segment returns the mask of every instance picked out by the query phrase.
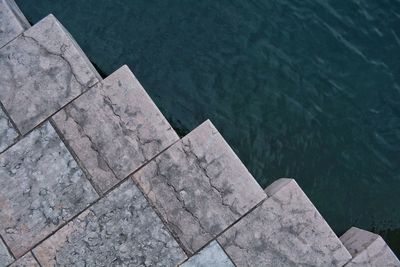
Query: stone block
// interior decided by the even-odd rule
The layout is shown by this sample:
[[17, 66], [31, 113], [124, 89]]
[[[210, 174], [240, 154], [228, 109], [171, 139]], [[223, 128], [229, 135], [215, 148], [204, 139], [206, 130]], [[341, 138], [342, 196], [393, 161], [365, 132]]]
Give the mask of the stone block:
[[48, 122], [33, 131], [9, 149], [0, 155], [0, 234], [16, 257], [20, 257], [48, 235], [59, 228], [63, 224], [85, 208], [98, 197], [95, 191], [50, 124]]
[[19, 135], [13, 126], [9, 118], [8, 117], [0, 107], [0, 153], [2, 152], [16, 141]]
[[5, 266], [4, 267], [13, 262], [14, 260], [13, 256], [11, 255], [6, 246], [0, 238], [0, 265], [1, 267]]
[[216, 241], [212, 241], [209, 245], [194, 255], [184, 263], [179, 266], [184, 267], [235, 267], [231, 261], [220, 246]]
[[13, 0], [0, 0], [0, 48], [2, 47], [15, 38], [28, 28], [30, 27], [29, 23], [16, 4]]
[[188, 253], [194, 253], [206, 244], [264, 199], [266, 195], [236, 155], [210, 121], [206, 121], [201, 125], [161, 154], [133, 175], [133, 177], [159, 212], [170, 228], [179, 239]]
[[290, 179], [276, 181], [266, 192], [272, 193], [269, 198], [225, 232], [218, 239], [219, 243], [237, 266], [342, 266], [352, 257], [295, 181]]
[[40, 267], [40, 266], [36, 260], [33, 256], [31, 252], [29, 252], [15, 262], [8, 267]]
[[385, 241], [378, 235], [355, 227], [353, 227], [340, 237], [340, 239], [352, 256], [353, 258], [345, 267], [383, 267], [381, 266], [390, 267], [400, 267], [400, 262], [395, 255], [387, 245]]
[[0, 100], [21, 133], [25, 134], [79, 95], [99, 81], [99, 76], [87, 58], [73, 39], [54, 16], [49, 15], [23, 33], [0, 50]]
[[186, 255], [173, 238], [140, 191], [136, 187], [132, 180], [128, 179], [100, 200], [37, 247], [33, 251], [42, 267], [53, 266], [164, 266], [176, 266], [186, 259]]
[[76, 154], [91, 176], [95, 185], [102, 192], [106, 191], [120, 180], [126, 177], [160, 152], [179, 139], [175, 132], [150, 98], [127, 66], [123, 66], [118, 70], [74, 101], [58, 113], [52, 118], [63, 137]]

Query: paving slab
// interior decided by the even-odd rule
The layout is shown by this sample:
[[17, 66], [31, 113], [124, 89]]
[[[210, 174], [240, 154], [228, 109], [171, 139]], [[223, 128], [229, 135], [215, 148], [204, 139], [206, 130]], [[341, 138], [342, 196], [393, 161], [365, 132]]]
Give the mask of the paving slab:
[[277, 180], [267, 192], [275, 192], [259, 206], [220, 236], [218, 240], [226, 252], [237, 266], [343, 266], [351, 257], [349, 253], [295, 181], [291, 179]]
[[19, 135], [13, 126], [9, 118], [4, 112], [0, 106], [0, 153], [2, 152], [16, 141]]
[[184, 267], [235, 267], [234, 265], [217, 242], [213, 240], [209, 245], [194, 255], [184, 263], [179, 266]]
[[170, 228], [178, 238], [188, 253], [194, 253], [210, 241], [266, 197], [266, 195], [236, 155], [210, 121], [206, 121], [201, 125], [161, 154], [132, 176], [133, 177], [159, 212]]
[[98, 197], [95, 191], [50, 124], [46, 122], [42, 127], [36, 129], [0, 155], [0, 234], [15, 256], [19, 257], [26, 253], [32, 247], [57, 229], [63, 224], [85, 208]]
[[176, 266], [186, 259], [186, 255], [171, 235], [132, 180], [128, 179], [68, 224], [35, 248], [33, 252], [42, 266], [172, 266]]
[[12, 255], [11, 255], [6, 246], [0, 238], [0, 265], [1, 267], [6, 266], [14, 261], [14, 259]]
[[340, 239], [344, 245], [348, 250], [353, 258], [346, 266], [349, 267], [383, 267], [381, 266], [390, 267], [400, 267], [400, 262], [392, 251], [388, 246], [384, 240], [378, 235], [355, 227], [353, 227], [340, 237]]
[[0, 100], [22, 134], [27, 133], [51, 115], [99, 81], [100, 77], [74, 40], [54, 16], [49, 15], [23, 33], [0, 50]]
[[105, 192], [120, 180], [126, 177], [173, 143], [179, 139], [177, 135], [127, 66], [123, 66], [100, 83], [88, 91], [58, 113], [52, 118], [61, 134], [91, 175], [94, 183], [101, 192]]
[[29, 23], [14, 1], [12, 0], [0, 0], [0, 48], [2, 47], [15, 38], [28, 28], [30, 27]]
[[40, 266], [34, 257], [31, 252], [26, 253], [24, 256], [20, 258], [8, 267], [40, 267]]

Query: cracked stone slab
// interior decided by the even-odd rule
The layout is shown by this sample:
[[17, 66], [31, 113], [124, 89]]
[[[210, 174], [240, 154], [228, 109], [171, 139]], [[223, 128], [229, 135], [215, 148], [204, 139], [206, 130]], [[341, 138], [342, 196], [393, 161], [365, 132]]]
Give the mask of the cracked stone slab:
[[18, 134], [7, 115], [4, 112], [0, 106], [0, 153], [2, 152], [16, 141], [19, 135]]
[[127, 66], [123, 66], [115, 72], [60, 111], [52, 118], [63, 137], [76, 154], [92, 178], [93, 182], [101, 192], [105, 192], [120, 180], [126, 177], [173, 143], [179, 139], [177, 135]]
[[30, 27], [29, 23], [14, 1], [15, 0], [0, 0], [0, 48], [2, 47], [15, 38], [28, 28]]
[[16, 257], [20, 257], [48, 235], [55, 231], [63, 224], [85, 208], [98, 197], [95, 191], [50, 124], [46, 122], [43, 126], [34, 130], [9, 149], [0, 155], [0, 234]]
[[0, 100], [22, 134], [27, 133], [47, 118], [99, 81], [100, 77], [74, 40], [54, 16], [49, 15], [14, 39], [0, 50]]
[[212, 241], [208, 246], [204, 248], [180, 266], [183, 267], [235, 267], [234, 265], [228, 257], [220, 246], [216, 241]]
[[266, 191], [273, 194], [260, 205], [225, 232], [218, 239], [219, 243], [237, 266], [343, 266], [352, 257], [301, 189], [293, 179], [281, 179], [271, 185]]
[[15, 262], [8, 267], [40, 267], [40, 266], [36, 260], [33, 256], [31, 252], [29, 252]]
[[266, 195], [236, 155], [210, 121], [206, 121], [178, 142], [169, 148], [133, 175], [133, 179], [135, 179], [149, 199], [158, 210], [170, 228], [178, 238], [188, 253], [194, 253], [210, 241], [266, 197]]
[[355, 227], [353, 227], [340, 237], [340, 239], [352, 256], [353, 258], [349, 263], [344, 266], [351, 267], [379, 267], [383, 266], [388, 267], [400, 267], [400, 262], [392, 251], [388, 246], [384, 240], [378, 235]]
[[186, 259], [186, 255], [173, 238], [152, 208], [132, 180], [128, 179], [100, 200], [37, 247], [33, 251], [39, 262], [43, 266], [164, 266], [176, 266]]
[[12, 255], [9, 252], [6, 246], [0, 238], [0, 267], [6, 266], [14, 261], [14, 259]]

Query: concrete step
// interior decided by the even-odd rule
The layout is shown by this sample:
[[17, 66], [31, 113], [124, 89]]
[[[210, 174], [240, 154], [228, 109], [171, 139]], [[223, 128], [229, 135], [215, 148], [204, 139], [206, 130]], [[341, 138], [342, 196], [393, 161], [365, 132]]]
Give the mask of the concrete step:
[[383, 266], [388, 267], [400, 267], [400, 262], [395, 255], [387, 245], [385, 241], [378, 235], [355, 227], [352, 227], [344, 234], [339, 238], [352, 256], [351, 261], [345, 266], [352, 267], [356, 267], [360, 266], [367, 267], [379, 267]]
[[63, 138], [73, 151], [89, 174], [95, 187], [101, 194], [105, 192], [118, 182], [126, 177], [179, 139], [177, 135], [127, 66], [123, 66], [108, 77], [78, 98], [55, 115], [52, 119]]
[[41, 126], [37, 128], [0, 155], [0, 235], [6, 243], [15, 257], [19, 258], [41, 241], [71, 219], [99, 197], [51, 125], [47, 122]]
[[30, 27], [29, 23], [18, 7], [13, 0], [0, 0], [0, 48], [7, 44], [19, 35], [24, 31]]
[[177, 266], [186, 259], [186, 255], [173, 238], [132, 180], [128, 179], [80, 215], [34, 249], [33, 252], [42, 267], [53, 266], [158, 266], [162, 267]]
[[210, 121], [206, 121], [182, 139], [162, 153], [132, 176], [150, 201], [156, 208], [166, 223], [185, 249], [188, 254], [192, 254], [200, 249], [246, 213], [266, 197], [266, 195], [245, 167]]
[[217, 241], [212, 241], [211, 243], [190, 258], [184, 263], [179, 266], [184, 267], [235, 267], [231, 260], [228, 257], [220, 246]]
[[279, 179], [265, 190], [270, 197], [221, 235], [218, 240], [226, 252], [237, 266], [343, 266], [352, 257], [311, 202], [293, 179]]
[[7, 112], [22, 134], [26, 134], [58, 110], [99, 81], [101, 78], [74, 40], [54, 16], [49, 15], [0, 49], [0, 100]]

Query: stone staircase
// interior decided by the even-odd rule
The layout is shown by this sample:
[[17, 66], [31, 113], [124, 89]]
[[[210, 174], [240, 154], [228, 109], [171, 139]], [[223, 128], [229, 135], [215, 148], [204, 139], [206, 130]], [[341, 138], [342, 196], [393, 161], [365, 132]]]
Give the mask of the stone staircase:
[[380, 236], [353, 227], [339, 239], [294, 180], [281, 178], [263, 191], [211, 122], [207, 121], [180, 139], [127, 66], [123, 66], [105, 79], [101, 78], [69, 33], [55, 17], [50, 15], [31, 27], [12, 0], [0, 0], [0, 261], [0, 266], [284, 266], [400, 266], [399, 261]]

